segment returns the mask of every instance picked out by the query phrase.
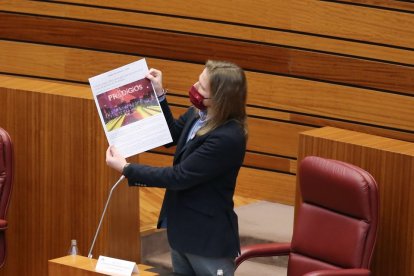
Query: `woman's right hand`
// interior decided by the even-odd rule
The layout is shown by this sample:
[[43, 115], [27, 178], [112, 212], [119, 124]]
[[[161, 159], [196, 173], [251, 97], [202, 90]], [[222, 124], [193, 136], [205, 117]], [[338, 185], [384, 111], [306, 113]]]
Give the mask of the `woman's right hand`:
[[115, 146], [109, 146], [106, 152], [106, 162], [108, 166], [116, 170], [121, 173], [122, 173], [124, 167], [127, 163], [126, 159], [119, 153]]
[[146, 76], [152, 83], [153, 86], [157, 95], [158, 96], [162, 96], [164, 93], [162, 82], [162, 72], [156, 69], [152, 68], [151, 68]]

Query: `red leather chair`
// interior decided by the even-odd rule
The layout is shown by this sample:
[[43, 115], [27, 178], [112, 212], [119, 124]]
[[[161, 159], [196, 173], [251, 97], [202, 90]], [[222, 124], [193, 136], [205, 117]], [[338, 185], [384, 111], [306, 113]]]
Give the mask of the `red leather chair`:
[[339, 161], [312, 156], [308, 156], [301, 161], [299, 169], [299, 179], [302, 201], [298, 207], [291, 243], [274, 243], [246, 246], [242, 248], [242, 253], [236, 260], [236, 267], [249, 258], [271, 256], [289, 255], [288, 268], [288, 276], [357, 275], [370, 275], [370, 264], [376, 240], [377, 233], [379, 204], [377, 184], [370, 174], [358, 167]]
[[13, 147], [10, 138], [8, 134], [4, 129], [0, 128], [0, 268], [4, 265], [6, 254], [6, 248], [5, 231], [7, 227], [6, 215], [10, 199], [12, 189], [13, 173], [14, 158], [13, 151]]

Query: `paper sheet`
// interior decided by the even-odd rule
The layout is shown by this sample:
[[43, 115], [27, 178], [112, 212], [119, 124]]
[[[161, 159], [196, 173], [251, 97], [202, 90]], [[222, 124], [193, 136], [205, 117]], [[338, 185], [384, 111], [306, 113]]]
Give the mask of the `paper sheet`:
[[122, 155], [126, 158], [131, 156], [154, 148], [172, 142], [172, 138], [162, 111], [156, 94], [150, 80], [145, 77], [148, 72], [148, 68], [145, 59], [140, 60], [115, 69], [90, 78], [89, 81], [100, 118], [109, 144], [115, 145]]

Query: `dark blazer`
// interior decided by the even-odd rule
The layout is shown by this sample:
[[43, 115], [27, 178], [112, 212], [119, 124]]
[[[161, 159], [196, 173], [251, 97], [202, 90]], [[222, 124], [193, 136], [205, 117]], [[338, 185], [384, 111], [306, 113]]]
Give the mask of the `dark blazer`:
[[166, 187], [166, 191], [160, 215], [158, 226], [167, 218], [167, 232], [170, 246], [177, 251], [209, 257], [234, 257], [238, 255], [240, 250], [237, 216], [233, 209], [233, 197], [238, 173], [243, 161], [246, 147], [246, 140], [243, 129], [238, 122], [231, 120], [211, 132], [201, 136], [197, 136], [186, 143], [187, 136], [197, 118], [195, 109], [191, 108], [177, 120], [174, 120], [166, 100], [160, 103], [173, 139], [172, 145], [177, 145], [172, 167], [152, 167], [139, 164], [132, 164], [126, 168], [123, 173], [127, 178], [130, 186]]

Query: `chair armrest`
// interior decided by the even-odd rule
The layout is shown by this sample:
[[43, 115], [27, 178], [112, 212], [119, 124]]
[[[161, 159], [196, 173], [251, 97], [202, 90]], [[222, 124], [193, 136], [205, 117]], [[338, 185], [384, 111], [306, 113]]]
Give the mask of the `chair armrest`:
[[241, 248], [241, 254], [235, 259], [236, 268], [243, 262], [248, 259], [258, 257], [281, 256], [289, 254], [291, 249], [291, 243], [268, 243], [266, 244], [258, 244], [245, 246]]
[[8, 224], [6, 220], [0, 219], [0, 230], [3, 231], [7, 229], [7, 226]]
[[356, 275], [363, 276], [367, 276], [371, 275], [371, 274], [370, 270], [366, 269], [341, 269], [339, 270], [320, 270], [307, 273], [303, 276], [341, 276], [339, 275], [346, 276], [352, 276]]

